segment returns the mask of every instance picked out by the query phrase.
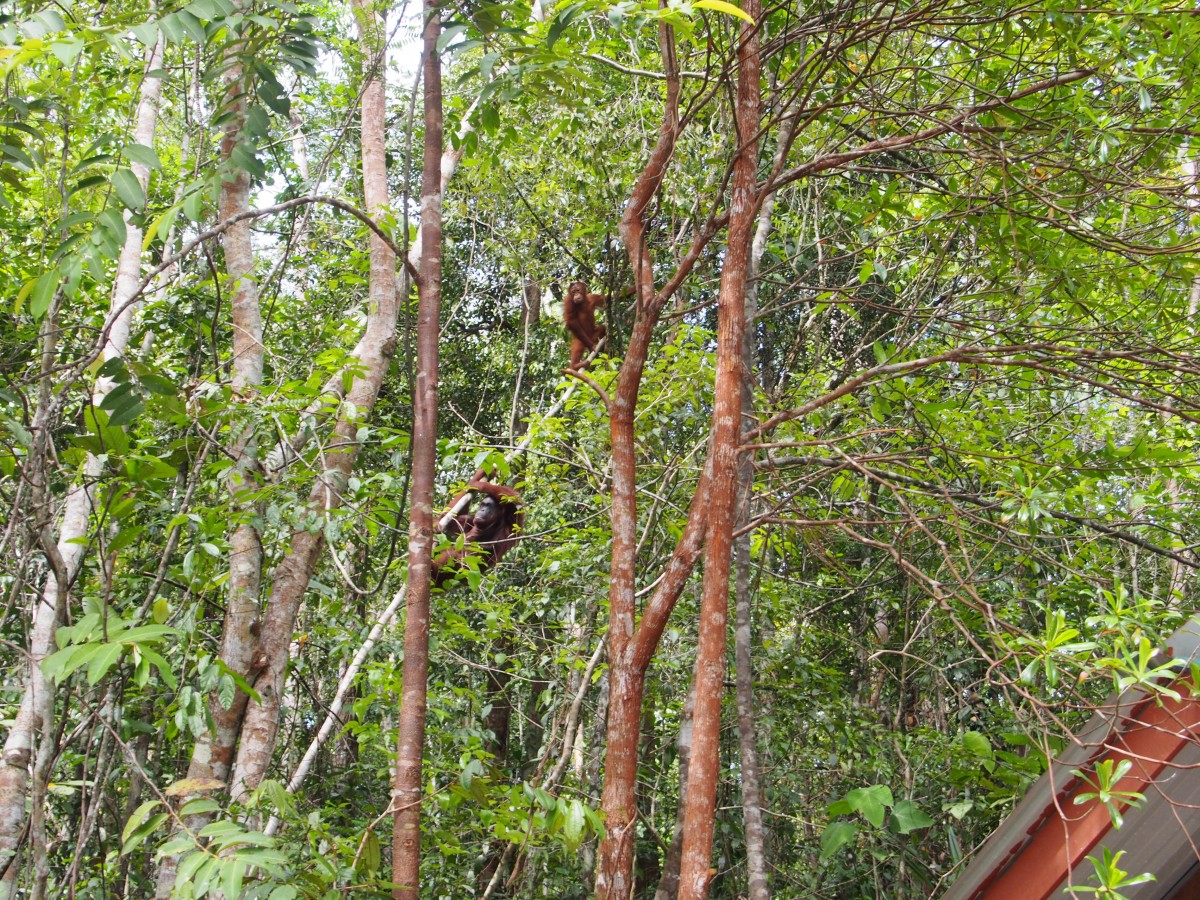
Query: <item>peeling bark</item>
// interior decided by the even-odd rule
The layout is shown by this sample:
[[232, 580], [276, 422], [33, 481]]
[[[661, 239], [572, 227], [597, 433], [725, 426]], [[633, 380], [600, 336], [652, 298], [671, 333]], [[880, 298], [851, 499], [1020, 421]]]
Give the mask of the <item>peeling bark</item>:
[[[741, 435], [742, 373], [746, 291], [752, 274], [751, 251], [757, 208], [756, 176], [760, 103], [760, 66], [757, 25], [743, 26], [738, 55], [738, 78], [735, 113], [740, 148], [734, 166], [728, 240], [720, 287], [713, 436], [711, 453], [713, 469], [707, 507], [708, 520], [695, 678], [695, 707], [693, 742], [685, 807], [679, 898], [683, 900], [702, 900], [708, 893], [717, 785], [719, 777], [719, 730], [727, 651], [727, 616], [738, 475], [738, 450]], [[760, 0], [745, 0], [743, 10], [757, 21], [761, 16]]]
[[637, 545], [636, 462], [634, 419], [639, 391], [652, 335], [662, 303], [655, 293], [652, 264], [644, 238], [646, 213], [666, 173], [680, 129], [678, 109], [680, 90], [672, 29], [663, 23], [659, 34], [667, 80], [667, 99], [658, 141], [634, 187], [619, 229], [632, 264], [636, 295], [636, 318], [610, 409], [610, 437], [612, 449], [612, 479], [609, 654], [610, 697], [604, 783], [601, 804], [606, 816], [606, 830], [597, 853], [595, 896], [604, 900], [631, 896], [636, 811], [636, 781], [642, 699], [646, 670], [630, 664], [626, 654], [634, 635], [636, 549]]

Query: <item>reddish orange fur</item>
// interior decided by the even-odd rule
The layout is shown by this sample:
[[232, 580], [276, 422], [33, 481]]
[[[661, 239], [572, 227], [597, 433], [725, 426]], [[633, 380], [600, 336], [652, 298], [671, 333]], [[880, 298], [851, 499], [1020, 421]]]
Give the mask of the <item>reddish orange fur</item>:
[[606, 334], [605, 326], [596, 322], [594, 309], [604, 306], [607, 299], [604, 295], [589, 293], [585, 283], [577, 281], [569, 286], [563, 304], [563, 318], [565, 327], [572, 336], [570, 368], [577, 371], [587, 367], [584, 358], [586, 352], [595, 350], [599, 342]]

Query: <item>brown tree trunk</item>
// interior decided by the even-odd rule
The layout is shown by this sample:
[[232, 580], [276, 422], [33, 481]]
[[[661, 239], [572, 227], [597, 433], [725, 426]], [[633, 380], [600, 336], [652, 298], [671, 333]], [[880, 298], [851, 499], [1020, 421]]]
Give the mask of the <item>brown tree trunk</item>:
[[[736, 504], [742, 399], [742, 369], [746, 292], [751, 274], [751, 251], [757, 208], [756, 178], [760, 97], [760, 66], [756, 25], [743, 26], [738, 55], [738, 80], [735, 116], [740, 147], [734, 168], [727, 248], [720, 287], [713, 439], [712, 444], [713, 475], [708, 494], [706, 548], [695, 679], [695, 706], [693, 742], [686, 799], [679, 897], [683, 900], [700, 900], [707, 897], [719, 770], [719, 739], [721, 704], [726, 663], [729, 583]], [[743, 10], [757, 20], [761, 15], [760, 0], [745, 0]]]
[[595, 896], [600, 900], [629, 898], [632, 887], [636, 810], [636, 782], [640, 725], [645, 669], [626, 656], [634, 633], [636, 552], [637, 548], [636, 461], [634, 417], [647, 354], [661, 302], [655, 295], [652, 264], [644, 237], [646, 211], [663, 179], [680, 129], [678, 112], [679, 84], [672, 29], [665, 24], [660, 26], [660, 39], [667, 78], [667, 101], [658, 141], [635, 185], [621, 224], [621, 236], [631, 260], [635, 282], [636, 318], [610, 410], [610, 437], [612, 448], [612, 478], [609, 657], [610, 661], [610, 691], [604, 783], [600, 805], [606, 816], [605, 834], [597, 854]]
[[[765, 854], [765, 832], [763, 820], [759, 764], [757, 755], [751, 645], [750, 538], [748, 533], [738, 538], [735, 546], [736, 564], [735, 587], [735, 678], [743, 815], [747, 860], [748, 900], [769, 900], [770, 896], [766, 875]], [[739, 492], [748, 500], [751, 480], [744, 472], [740, 474]], [[744, 505], [738, 519], [740, 526], [748, 522], [748, 502], [743, 501]], [[747, 453], [740, 462], [741, 468], [752, 472], [753, 464]]]
[[[296, 618], [324, 543], [324, 532], [305, 529], [294, 532], [289, 553], [277, 567], [261, 632], [261, 650], [255, 664], [262, 669], [254, 684], [261, 701], [247, 705], [230, 791], [236, 800], [258, 786], [270, 765], [278, 730], [282, 697]], [[397, 310], [395, 254], [385, 242], [371, 232], [367, 327], [356, 351], [361, 374], [353, 380], [323, 455], [324, 470], [309, 493], [308, 509], [320, 517], [343, 504], [342, 495], [360, 449], [357, 433], [373, 408], [394, 351]], [[388, 209], [384, 144], [385, 122], [385, 90], [381, 27], [368, 13], [358, 17], [364, 46], [381, 49], [368, 55], [361, 103], [364, 200], [367, 212], [379, 216]]]
[[425, 132], [421, 213], [422, 239], [417, 330], [417, 369], [414, 387], [414, 422], [412, 438], [412, 502], [410, 520], [408, 586], [402, 695], [398, 728], [398, 747], [393, 798], [393, 896], [399, 900], [418, 900], [420, 895], [421, 777], [426, 710], [433, 526], [433, 495], [436, 461], [438, 382], [438, 352], [441, 288], [442, 243], [441, 224], [441, 161], [443, 130], [440, 63], [437, 46], [440, 31], [440, 12], [434, 0], [424, 0], [424, 108]]

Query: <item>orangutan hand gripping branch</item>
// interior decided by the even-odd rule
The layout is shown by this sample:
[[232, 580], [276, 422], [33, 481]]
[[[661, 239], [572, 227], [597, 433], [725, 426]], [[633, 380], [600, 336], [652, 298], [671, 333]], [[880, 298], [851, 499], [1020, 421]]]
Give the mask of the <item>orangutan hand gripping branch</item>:
[[589, 293], [585, 283], [578, 281], [570, 285], [564, 298], [563, 309], [564, 325], [572, 337], [570, 369], [578, 371], [588, 366], [584, 358], [586, 352], [595, 350], [599, 342], [606, 334], [605, 326], [596, 322], [594, 309], [604, 306], [607, 299], [604, 295]]
[[477, 559], [480, 572], [494, 567], [504, 555], [516, 545], [518, 538], [514, 533], [523, 530], [524, 512], [519, 493], [511, 488], [483, 481], [477, 475], [467, 483], [467, 489], [455, 499], [454, 506], [465, 495], [471, 492], [484, 495], [474, 510], [457, 514], [445, 525], [444, 534], [455, 543], [461, 534], [464, 542], [437, 555], [432, 563], [432, 583], [439, 588], [452, 581], [461, 569], [464, 559], [469, 556]]

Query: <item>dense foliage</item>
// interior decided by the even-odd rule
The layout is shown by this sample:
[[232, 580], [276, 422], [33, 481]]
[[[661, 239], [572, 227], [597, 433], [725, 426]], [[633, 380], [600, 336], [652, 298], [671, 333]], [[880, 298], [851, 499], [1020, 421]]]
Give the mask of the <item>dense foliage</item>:
[[[1197, 240], [1196, 65], [1200, 23], [1183, 7], [978, 4], [882, 5], [824, 0], [765, 11], [761, 183], [775, 182], [755, 278], [747, 442], [755, 470], [747, 514], [756, 724], [771, 890], [779, 897], [935, 896], [1098, 703], [1115, 689], [1152, 685], [1163, 658], [1150, 656], [1196, 607]], [[32, 754], [4, 757], [30, 769], [31, 814], [1, 880], [12, 896], [152, 896], [162, 858], [179, 858], [179, 896], [388, 896], [390, 791], [404, 626], [387, 618], [302, 786], [285, 789], [329, 713], [339, 680], [405, 581], [416, 292], [402, 296], [396, 349], [376, 404], [353, 436], [362, 449], [337, 504], [313, 505], [366, 319], [369, 255], [357, 132], [364, 49], [342, 4], [197, 0], [188, 4], [14, 2], [0, 12], [0, 455], [3, 717], [11, 728], [28, 693], [35, 613], [50, 581], [65, 587], [43, 671], [53, 692]], [[482, 464], [521, 490], [528, 515], [518, 550], [434, 600], [425, 777], [423, 896], [587, 897], [603, 818], [611, 478], [607, 408], [634, 322], [630, 264], [617, 225], [663, 116], [659, 22], [676, 35], [685, 122], [646, 230], [659, 287], [695, 252], [654, 334], [636, 416], [639, 601], [651, 594], [687, 522], [712, 425], [714, 354], [730, 162], [737, 150], [730, 81], [740, 19], [719, 3], [515, 3], [445, 4], [448, 138], [463, 158], [447, 192], [438, 455], [443, 502]], [[268, 778], [242, 797], [186, 777], [196, 742], [255, 680], [220, 659], [235, 529], [246, 524], [262, 543], [261, 607], [297, 533], [324, 541], [288, 647], [287, 681]], [[655, 896], [676, 825], [700, 597], [697, 570], [658, 645], [642, 707], [636, 896]], [[218, 196], [233, 172], [251, 176], [253, 241], [265, 353], [261, 387], [237, 386]], [[421, 125], [413, 110], [414, 53], [388, 67], [388, 158], [393, 217], [382, 228], [402, 250], [417, 234]], [[710, 895], [742, 897], [747, 876], [731, 670]], [[608, 342], [585, 383], [568, 377], [558, 301], [577, 277], [608, 293]], [[127, 351], [107, 354], [118, 257], [132, 227], [141, 227], [140, 286]], [[249, 109], [231, 152], [222, 151], [230, 60], [245, 68]], [[134, 112], [148, 78], [163, 90], [153, 147], [134, 138]], [[67, 496], [90, 490], [84, 531], [60, 544]], [[392, 48], [407, 48], [411, 9], [395, 9]], [[230, 490], [243, 451], [252, 455], [248, 486]], [[161, 35], [163, 62], [146, 66]]]

